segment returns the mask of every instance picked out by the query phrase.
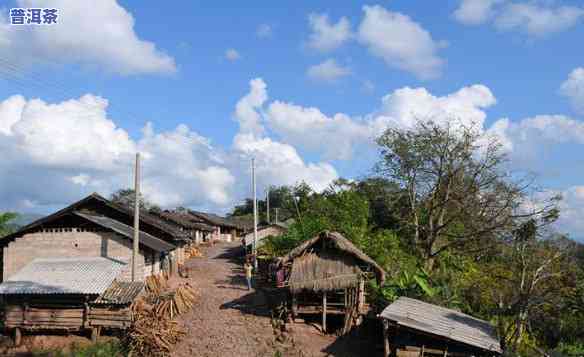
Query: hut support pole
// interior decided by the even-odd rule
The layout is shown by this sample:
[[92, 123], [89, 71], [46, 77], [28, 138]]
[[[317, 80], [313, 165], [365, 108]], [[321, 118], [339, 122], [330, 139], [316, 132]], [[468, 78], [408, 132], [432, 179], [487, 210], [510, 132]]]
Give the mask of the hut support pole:
[[384, 357], [389, 357], [390, 355], [389, 335], [389, 324], [387, 320], [383, 319], [382, 323], [383, 325], [383, 339], [384, 353]]
[[22, 337], [21, 333], [21, 329], [18, 327], [17, 326], [14, 330], [14, 343], [15, 347], [19, 347], [21, 344], [21, 337]]
[[294, 322], [296, 319], [298, 307], [298, 299], [296, 293], [293, 292], [292, 295], [292, 316]]
[[326, 323], [327, 305], [327, 296], [326, 292], [327, 291], [323, 292], [323, 297], [322, 320], [322, 327], [323, 333], [326, 333]]

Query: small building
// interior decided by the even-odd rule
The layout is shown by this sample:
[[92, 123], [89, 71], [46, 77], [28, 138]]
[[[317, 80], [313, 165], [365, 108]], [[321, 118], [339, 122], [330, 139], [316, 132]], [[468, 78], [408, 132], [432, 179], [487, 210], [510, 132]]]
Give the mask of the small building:
[[171, 222], [179, 226], [182, 232], [186, 232], [190, 240], [190, 244], [198, 244], [210, 241], [212, 235], [216, 229], [212, 226], [201, 222], [195, 217], [185, 210], [166, 210], [156, 214], [167, 222]]
[[460, 312], [406, 297], [401, 297], [393, 303], [387, 306], [379, 316], [382, 320], [384, 331], [384, 356], [402, 357], [419, 356], [483, 357], [498, 356], [503, 352], [495, 329], [489, 322], [478, 319]]
[[[270, 236], [276, 237], [282, 235], [288, 231], [288, 224], [281, 222], [277, 222], [258, 227], [257, 234], [257, 248], [261, 247], [264, 239]], [[253, 249], [254, 239], [254, 233], [252, 228], [252, 231], [246, 234], [243, 239], [243, 244], [245, 247], [247, 253], [251, 253]]]
[[123, 282], [118, 280], [126, 266], [123, 262], [103, 257], [79, 257], [77, 258], [35, 258], [0, 285], [0, 298], [3, 308], [2, 323], [5, 328], [13, 330], [16, 344], [20, 343], [21, 331], [55, 330], [80, 331], [90, 330], [95, 339], [102, 329], [125, 329], [132, 324], [131, 302], [144, 290], [144, 282]]
[[276, 272], [278, 285], [289, 289], [291, 294], [291, 308], [293, 317], [304, 314], [317, 314], [322, 315], [322, 327], [325, 332], [327, 314], [339, 314], [344, 315], [343, 333], [347, 333], [355, 325], [360, 323], [362, 316], [368, 313], [365, 291], [365, 281], [374, 277], [380, 285], [385, 279], [385, 272], [378, 264], [353, 245], [350, 241], [339, 233], [325, 231], [294, 249], [287, 255], [279, 260], [278, 265], [279, 270]]
[[[16, 232], [0, 239], [1, 277], [4, 282], [37, 258], [81, 258], [104, 257], [124, 264], [119, 280], [130, 280], [131, 276], [130, 262], [132, 257], [134, 229], [131, 225], [133, 219], [130, 212], [116, 205], [96, 194], [93, 194], [55, 213], [40, 219], [22, 228]], [[159, 274], [163, 269], [172, 271], [173, 263], [176, 259], [176, 246], [170, 242], [182, 241], [182, 237], [176, 237], [175, 232], [145, 214], [140, 219], [138, 267], [138, 279], [142, 280], [147, 276]]]
[[214, 227], [213, 240], [231, 242], [236, 240], [244, 231], [242, 227], [237, 223], [228, 218], [222, 217], [215, 214], [191, 210], [187, 212], [192, 216], [195, 221]]

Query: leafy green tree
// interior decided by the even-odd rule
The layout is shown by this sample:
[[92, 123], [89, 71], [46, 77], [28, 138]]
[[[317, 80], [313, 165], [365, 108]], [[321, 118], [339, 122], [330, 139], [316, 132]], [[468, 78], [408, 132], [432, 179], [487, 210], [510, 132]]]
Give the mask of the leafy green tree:
[[[112, 194], [110, 197], [110, 200], [120, 205], [133, 209], [135, 205], [135, 190], [127, 188], [125, 189], [120, 189]], [[147, 200], [141, 192], [139, 198], [140, 202], [139, 204], [140, 208], [150, 211], [159, 211], [161, 210], [159, 206]]]
[[492, 243], [494, 238], [504, 235], [516, 228], [519, 218], [533, 217], [556, 214], [557, 196], [539, 204], [538, 209], [528, 214], [519, 212], [529, 188], [529, 184], [516, 182], [504, 170], [505, 157], [496, 140], [487, 140], [472, 128], [441, 126], [432, 122], [421, 121], [412, 129], [389, 129], [376, 141], [381, 149], [381, 159], [377, 166], [378, 172], [398, 184], [406, 193], [408, 208], [404, 222], [411, 233], [412, 245], [423, 260], [427, 270], [432, 271], [437, 258], [449, 250], [485, 246]]
[[3, 212], [5, 213], [0, 213], [0, 237], [13, 233], [15, 229], [15, 227], [10, 225], [10, 222], [17, 218], [18, 214], [17, 213], [9, 212]]

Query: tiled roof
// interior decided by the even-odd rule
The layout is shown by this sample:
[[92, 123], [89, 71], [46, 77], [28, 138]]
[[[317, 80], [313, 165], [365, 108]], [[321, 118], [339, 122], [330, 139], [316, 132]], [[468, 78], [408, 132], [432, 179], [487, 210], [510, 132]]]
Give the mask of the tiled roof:
[[501, 353], [502, 351], [493, 326], [489, 322], [478, 319], [460, 312], [406, 297], [400, 297], [398, 300], [386, 307], [380, 315], [381, 317], [394, 322], [401, 326], [437, 336], [444, 337], [453, 341], [480, 348], [486, 350]]
[[189, 213], [210, 224], [217, 226], [221, 226], [231, 228], [241, 229], [240, 225], [233, 221], [227, 218], [211, 213], [189, 210]]
[[107, 290], [96, 299], [93, 303], [96, 304], [106, 304], [123, 305], [132, 303], [137, 296], [143, 291], [145, 286], [144, 282], [126, 282], [114, 281]]
[[126, 264], [115, 260], [101, 257], [87, 257], [85, 258], [37, 258], [31, 262], [0, 285], [0, 295], [45, 294], [65, 294], [98, 295], [103, 293], [120, 273]]
[[[76, 212], [78, 211], [72, 213], [96, 224], [109, 229], [132, 240], [134, 235], [134, 228], [108, 217], [84, 212]], [[158, 252], [164, 252], [174, 250], [175, 246], [151, 235], [141, 230], [139, 236], [140, 243]]]
[[196, 221], [194, 217], [190, 214], [186, 212], [185, 213], [174, 211], [164, 211], [159, 213], [159, 216], [163, 219], [174, 222], [176, 224], [188, 229], [195, 229], [203, 231], [213, 232], [215, 228], [204, 223]]

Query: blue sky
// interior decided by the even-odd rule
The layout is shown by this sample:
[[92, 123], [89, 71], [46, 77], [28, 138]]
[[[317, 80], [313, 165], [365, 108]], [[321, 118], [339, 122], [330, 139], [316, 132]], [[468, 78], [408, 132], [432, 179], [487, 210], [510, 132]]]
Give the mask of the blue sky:
[[[497, 135], [505, 145], [513, 169], [535, 172], [543, 189], [564, 194], [563, 217], [558, 227], [576, 237], [584, 237], [584, 225], [579, 218], [584, 211], [583, 161], [580, 154], [584, 140], [584, 54], [584, 8], [578, 0], [456, 0], [440, 2], [394, 0], [374, 3], [323, 1], [267, 2], [225, 2], [174, 1], [171, 7], [161, 2], [116, 1], [20, 0], [5, 3], [0, 28], [0, 147], [9, 159], [0, 165], [0, 209], [47, 212], [95, 190], [107, 195], [114, 189], [129, 185], [132, 154], [138, 150], [145, 154], [145, 192], [166, 206], [183, 205], [225, 211], [248, 194], [248, 158], [257, 156], [259, 185], [290, 184], [304, 179], [319, 189], [336, 177], [359, 177], [368, 173], [377, 155], [371, 139], [388, 126], [409, 126], [416, 116], [431, 116], [438, 121], [473, 121], [488, 135]], [[8, 8], [33, 6], [59, 8], [59, 25], [11, 27]]]

